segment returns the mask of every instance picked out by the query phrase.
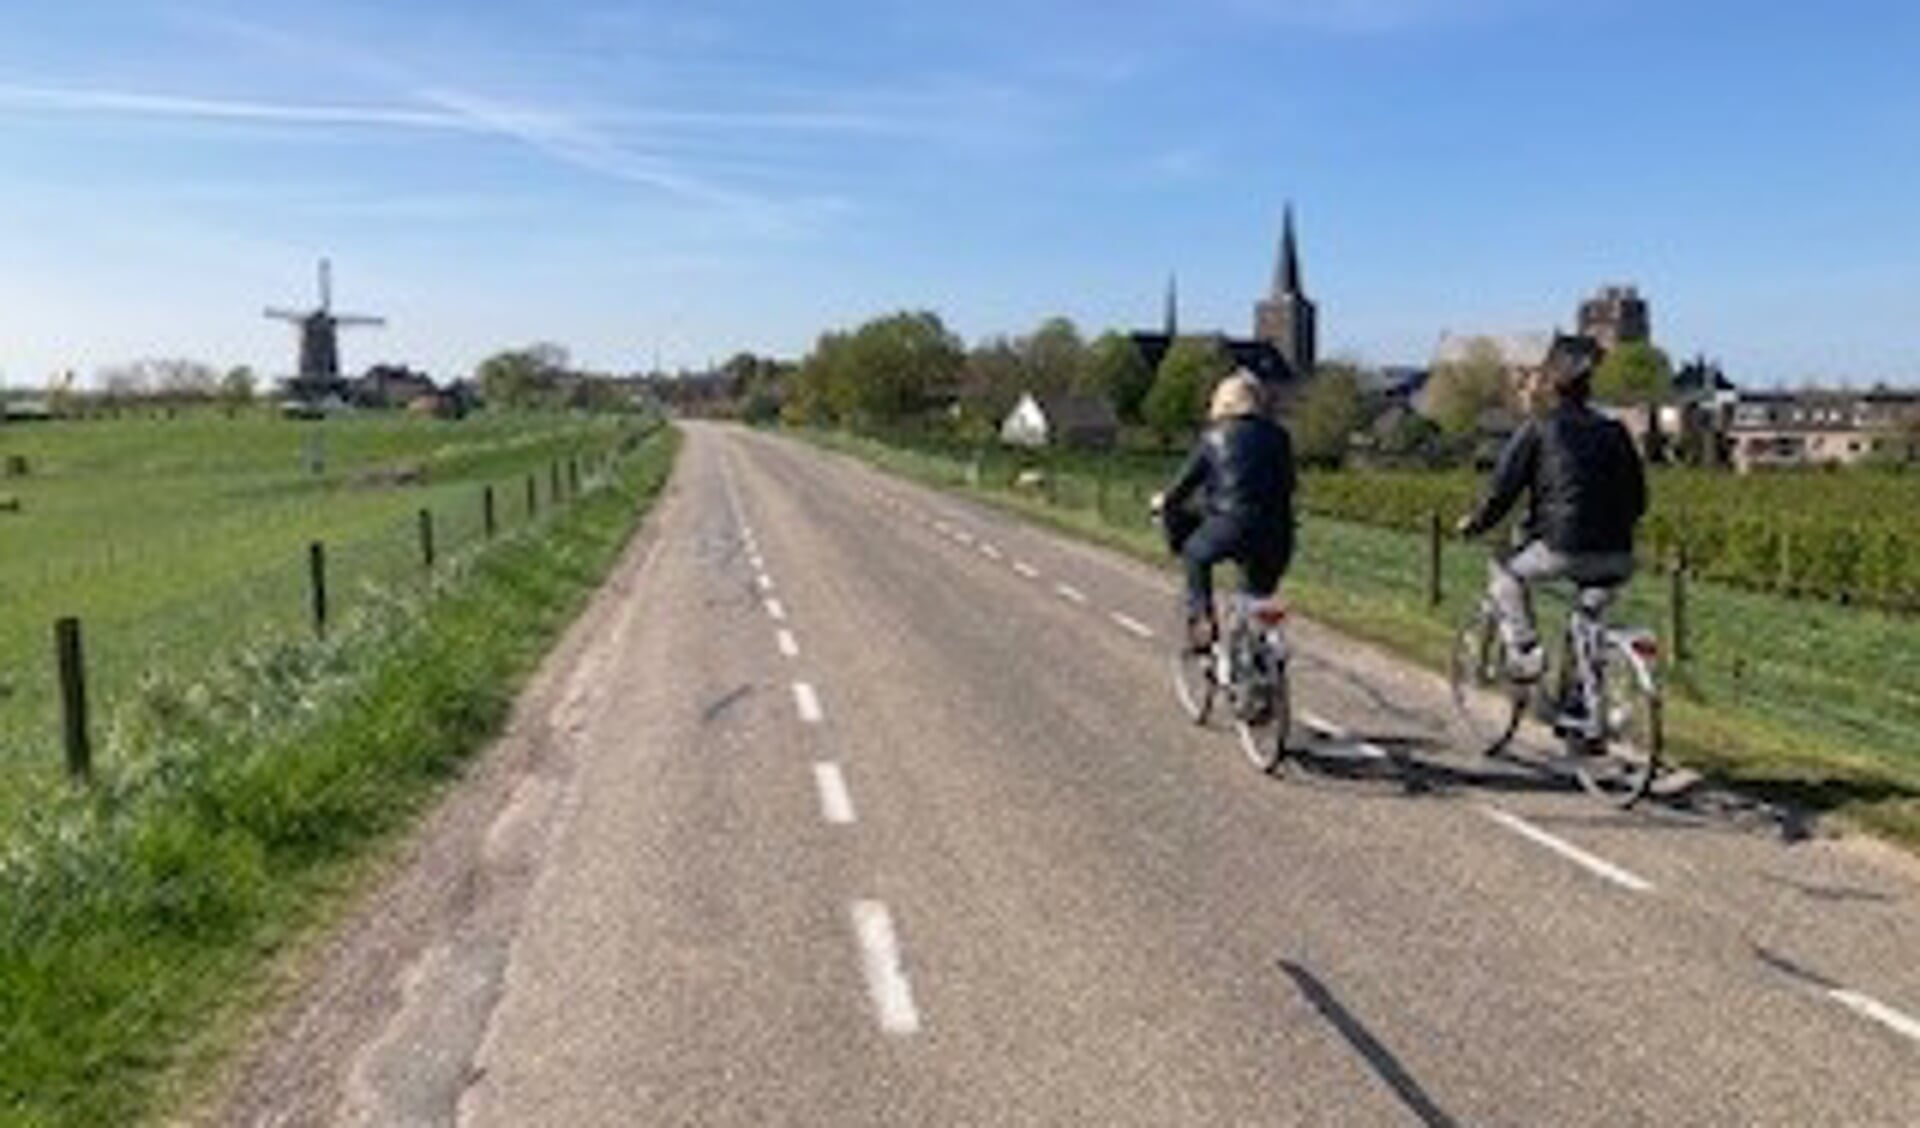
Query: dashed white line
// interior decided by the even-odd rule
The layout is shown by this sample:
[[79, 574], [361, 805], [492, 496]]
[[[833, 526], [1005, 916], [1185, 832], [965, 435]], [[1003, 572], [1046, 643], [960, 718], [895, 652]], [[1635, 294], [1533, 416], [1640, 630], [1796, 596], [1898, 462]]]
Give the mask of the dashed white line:
[[1077, 604], [1084, 604], [1088, 602], [1088, 597], [1076, 588], [1065, 584], [1056, 584], [1054, 590], [1062, 598]]
[[1003, 558], [1002, 551], [992, 544], [983, 542], [979, 546], [979, 550], [982, 555], [994, 560], [999, 560]]
[[1858, 1014], [1878, 1023], [1911, 1040], [1920, 1042], [1920, 1020], [1908, 1015], [1869, 996], [1843, 988], [1827, 988], [1826, 993], [1830, 998]]
[[945, 521], [937, 520], [933, 522], [934, 529], [944, 535], [951, 535], [954, 531], [953, 527]]
[[1117, 612], [1110, 612], [1110, 619], [1119, 627], [1138, 637], [1145, 639], [1151, 639], [1155, 637], [1155, 633], [1150, 627], [1127, 615]]
[[823, 818], [829, 823], [836, 825], [849, 825], [855, 823], [855, 815], [850, 794], [839, 766], [831, 762], [816, 762], [813, 767], [820, 798]]
[[757, 586], [763, 591], [770, 591], [774, 588], [774, 584], [770, 576], [763, 572], [756, 577]]
[[1632, 873], [1547, 832], [1518, 816], [1491, 805], [1482, 805], [1481, 810], [1487, 817], [1606, 880], [1634, 892], [1647, 893], [1653, 890], [1651, 883]]
[[819, 698], [814, 688], [807, 682], [794, 682], [792, 688], [798, 713], [802, 721], [812, 724], [820, 723], [823, 718], [823, 712]]
[[790, 658], [797, 658], [799, 653], [796, 639], [790, 631], [785, 629], [780, 629], [777, 633], [777, 641], [779, 649], [784, 656]]
[[900, 951], [892, 920], [885, 906], [878, 901], [854, 901], [851, 912], [854, 928], [861, 948], [862, 964], [870, 996], [882, 1031], [894, 1035], [910, 1035], [920, 1030], [920, 1017], [914, 1002], [910, 984], [901, 965]]
[[975, 540], [973, 534], [964, 530], [956, 530], [952, 535], [956, 541], [964, 545], [972, 545]]
[[1041, 573], [1033, 566], [1023, 561], [1015, 560], [1012, 565], [1013, 571], [1028, 579], [1037, 579]]
[[786, 617], [786, 611], [778, 599], [769, 598], [764, 601], [765, 608], [770, 617], [776, 621], [784, 621]]

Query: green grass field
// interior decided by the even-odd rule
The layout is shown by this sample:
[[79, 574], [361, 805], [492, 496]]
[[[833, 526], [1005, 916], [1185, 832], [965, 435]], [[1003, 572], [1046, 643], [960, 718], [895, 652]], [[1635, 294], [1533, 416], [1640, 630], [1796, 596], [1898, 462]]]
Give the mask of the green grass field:
[[[679, 436], [661, 427], [644, 436], [611, 424], [512, 420], [434, 430], [431, 424], [354, 424], [338, 430], [341, 449], [364, 442], [347, 467], [437, 452], [450, 505], [494, 475], [523, 475], [582, 438], [618, 452], [586, 490], [482, 550], [476, 543], [446, 561], [433, 583], [386, 582], [347, 602], [324, 642], [297, 628], [272, 643], [205, 649], [189, 673], [149, 686], [122, 739], [138, 764], [114, 764], [92, 788], [49, 788], [0, 841], [0, 1124], [91, 1125], [170, 1121], [198, 1097], [269, 991], [265, 968], [289, 949], [302, 950], [347, 903], [412, 820], [504, 722], [521, 682], [595, 589], [670, 474]], [[239, 428], [122, 433], [154, 466], [175, 451], [176, 436], [247, 438], [260, 458], [234, 458], [222, 489], [200, 481], [192, 457], [174, 462], [185, 494], [222, 513], [207, 493], [242, 499], [284, 483], [277, 461], [276, 423]], [[430, 484], [408, 501], [366, 499], [372, 514], [340, 510], [335, 529], [380, 531], [437, 487]], [[220, 602], [219, 588], [201, 591], [197, 603]], [[74, 437], [45, 432], [50, 451]]]
[[611, 420], [565, 417], [478, 417], [458, 422], [372, 416], [305, 422], [207, 413], [173, 419], [0, 426], [0, 466], [11, 456], [26, 459], [27, 474], [0, 480], [0, 497], [18, 499], [19, 512], [0, 512], [0, 829], [17, 806], [62, 772], [52, 628], [56, 616], [77, 615], [83, 623], [96, 755], [108, 770], [123, 751], [128, 709], [157, 678], [188, 681], [212, 660], [247, 646], [311, 631], [307, 544], [327, 543], [330, 612], [343, 616], [377, 590], [423, 579], [418, 510], [432, 511], [437, 555], [453, 556], [483, 540], [482, 486], [495, 486], [498, 523], [503, 535], [529, 524], [524, 483], [534, 475], [540, 515], [551, 512], [552, 466], [603, 452], [616, 433]]
[[[1668, 669], [1670, 742], [1682, 761], [1722, 779], [1802, 802], [1920, 846], [1920, 661], [1920, 618], [1813, 599], [1797, 599], [1696, 579], [1687, 585], [1689, 661]], [[1397, 475], [1348, 474], [1337, 487], [1343, 497], [1362, 498], [1378, 483], [1380, 501], [1366, 522], [1317, 512], [1314, 494], [1328, 495], [1331, 476], [1310, 475], [1304, 483], [1298, 554], [1286, 585], [1292, 599], [1311, 615], [1443, 669], [1452, 631], [1485, 583], [1487, 548], [1450, 540], [1443, 545], [1443, 605], [1428, 606], [1428, 539], [1405, 528], [1423, 508], [1396, 515]], [[1028, 455], [996, 449], [982, 460], [975, 449], [811, 431], [806, 437], [931, 484], [962, 490], [1163, 564], [1165, 551], [1145, 519], [1147, 499], [1172, 470], [1174, 455], [1130, 453], [1109, 459]], [[1670, 582], [1660, 570], [1648, 569], [1633, 586], [1617, 617], [1654, 628], [1671, 642]], [[1463, 475], [1447, 475], [1424, 487], [1428, 496], [1472, 497], [1473, 481]], [[1018, 495], [1008, 485], [1025, 465], [1045, 465], [1047, 489]], [[1791, 484], [1766, 482], [1757, 496], [1778, 499]], [[1831, 491], [1831, 476], [1819, 476], [1807, 489]], [[1656, 495], [1675, 480], [1662, 476], [1653, 483]], [[1543, 619], [1559, 613], [1543, 603]]]

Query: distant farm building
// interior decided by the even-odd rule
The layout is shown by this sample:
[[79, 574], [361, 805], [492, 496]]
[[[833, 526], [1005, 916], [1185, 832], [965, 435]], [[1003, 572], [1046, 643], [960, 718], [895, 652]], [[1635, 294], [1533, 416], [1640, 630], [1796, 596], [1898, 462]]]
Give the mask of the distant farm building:
[[1103, 396], [1066, 393], [1036, 395], [1025, 393], [1003, 422], [1000, 431], [1001, 440], [1010, 445], [1036, 448], [1054, 445], [1089, 447], [1109, 447], [1116, 441], [1119, 433], [1119, 421], [1110, 402]]

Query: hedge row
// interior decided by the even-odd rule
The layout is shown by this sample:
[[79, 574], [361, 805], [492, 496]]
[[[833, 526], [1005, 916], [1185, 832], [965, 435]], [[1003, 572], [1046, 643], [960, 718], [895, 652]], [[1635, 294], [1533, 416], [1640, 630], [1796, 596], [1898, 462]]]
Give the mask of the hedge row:
[[[1665, 562], [1682, 555], [1695, 574], [1741, 587], [1805, 597], [1828, 598], [1898, 609], [1920, 609], [1920, 477], [1876, 473], [1800, 474], [1745, 477], [1694, 471], [1659, 471], [1651, 482], [1652, 508], [1641, 529], [1640, 552], [1648, 562]], [[1302, 492], [1303, 509], [1342, 519], [1411, 530], [1423, 529], [1436, 511], [1448, 525], [1472, 505], [1481, 486], [1478, 477], [1462, 473], [1348, 472], [1307, 475]]]

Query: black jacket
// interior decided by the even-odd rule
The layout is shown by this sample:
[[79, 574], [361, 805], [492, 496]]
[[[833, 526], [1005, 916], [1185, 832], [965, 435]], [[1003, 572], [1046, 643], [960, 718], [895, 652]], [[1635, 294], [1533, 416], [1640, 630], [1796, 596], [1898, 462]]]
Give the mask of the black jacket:
[[1648, 505], [1642, 462], [1625, 427], [1587, 407], [1562, 404], [1544, 418], [1528, 421], [1509, 441], [1501, 455], [1487, 491], [1465, 531], [1475, 536], [1499, 524], [1524, 491], [1530, 493], [1530, 504], [1523, 528], [1529, 539], [1541, 540], [1559, 552], [1573, 554], [1632, 552], [1635, 526]]
[[1285, 429], [1265, 417], [1235, 417], [1208, 428], [1167, 491], [1165, 505], [1169, 511], [1181, 510], [1197, 492], [1201, 494], [1207, 515], [1227, 518], [1264, 532], [1293, 531], [1295, 474], [1290, 438]]

